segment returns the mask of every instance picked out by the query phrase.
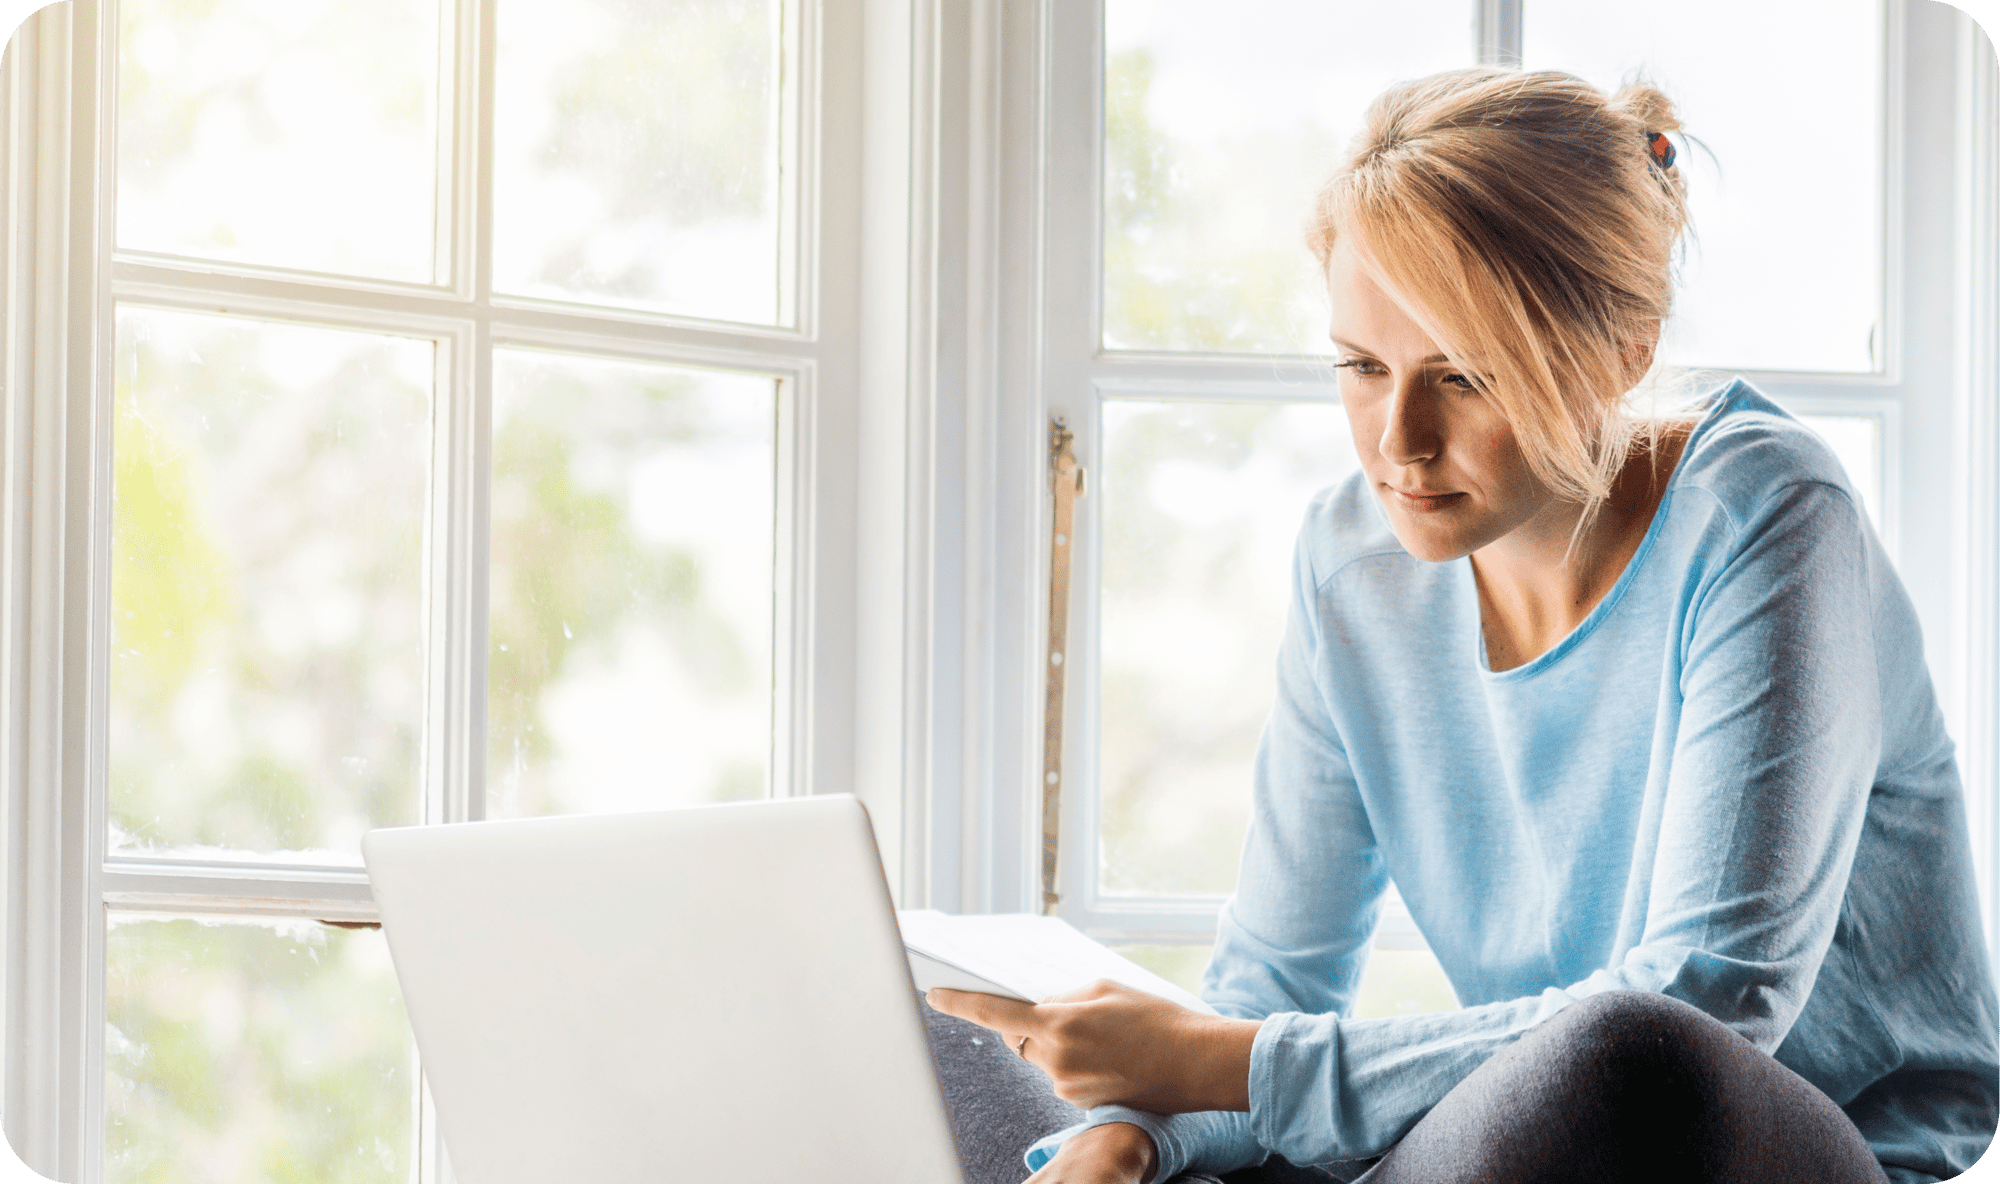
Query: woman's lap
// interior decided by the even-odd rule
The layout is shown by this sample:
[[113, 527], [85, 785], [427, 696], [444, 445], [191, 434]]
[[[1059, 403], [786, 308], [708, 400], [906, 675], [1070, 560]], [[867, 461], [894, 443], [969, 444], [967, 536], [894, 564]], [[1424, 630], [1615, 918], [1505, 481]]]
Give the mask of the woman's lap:
[[[1476, 1070], [1425, 1116], [1363, 1179], [1369, 1184], [1588, 1180], [1650, 1179], [1881, 1184], [1886, 1178], [1849, 1120], [1826, 1096], [1709, 1016], [1664, 996], [1617, 991], [1570, 1007]], [[1029, 1174], [1021, 1157], [1032, 1141], [1081, 1120], [1081, 1111], [1053, 1096], [1048, 1079], [988, 1031], [925, 1008], [931, 1040], [969, 1184], [1017, 1184]], [[1262, 1168], [1229, 1174], [1225, 1184], [1326, 1184], [1353, 1179], [1361, 1163], [1299, 1167], [1275, 1159]]]
[[1535, 1181], [1539, 1184], [1606, 1179], [1823, 1184], [1887, 1184], [1884, 1173], [1851, 1121], [1826, 1095], [1725, 1026], [1689, 1005], [1658, 994], [1614, 991], [1566, 1008], [1480, 1067], [1442, 1100], [1363, 1178], [1369, 1184]]

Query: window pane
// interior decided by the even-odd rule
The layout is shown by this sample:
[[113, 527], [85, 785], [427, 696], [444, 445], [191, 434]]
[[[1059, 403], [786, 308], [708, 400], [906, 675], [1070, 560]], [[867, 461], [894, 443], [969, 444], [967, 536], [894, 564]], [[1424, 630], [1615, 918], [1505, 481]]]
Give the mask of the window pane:
[[422, 696], [421, 560], [434, 347], [429, 341], [125, 307], [117, 313], [109, 769], [111, 844], [114, 849], [202, 846], [265, 852], [306, 850], [354, 861], [363, 830], [415, 819]]
[[121, 247], [259, 264], [424, 282], [435, 277], [439, 4], [428, 0], [119, 0], [117, 241]]
[[704, 318], [767, 324], [779, 321], [780, 209], [780, 0], [499, 0], [495, 174], [495, 283], [505, 291], [633, 306]]
[[1201, 978], [1212, 955], [1213, 943], [1200, 944], [1160, 944], [1156, 945], [1118, 944], [1108, 947], [1117, 953], [1190, 992], [1199, 994]]
[[[1448, 979], [1433, 953], [1426, 949], [1392, 949], [1379, 947], [1372, 949], [1357, 992], [1352, 1015], [1361, 1018], [1455, 1010], [1460, 1006]], [[1199, 993], [1201, 977], [1212, 955], [1213, 944], [1184, 945], [1113, 945], [1113, 950], [1191, 992]]]
[[522, 352], [499, 352], [494, 359], [495, 383], [487, 773], [489, 810], [493, 816], [642, 809], [758, 796], [764, 791], [771, 733], [776, 382], [767, 377]]
[[1673, 97], [1692, 136], [1708, 149], [1684, 144], [1678, 158], [1688, 181], [1696, 239], [1687, 252], [1677, 314], [1664, 346], [1666, 361], [1702, 367], [1851, 372], [1872, 370], [1882, 294], [1881, 232], [1883, 19], [1880, 0], [1694, 0], [1674, 6], [1670, 20], [1657, 5], [1604, 4], [1599, 0], [1525, 0], [1524, 57], [1528, 67], [1569, 69], [1606, 88], [1641, 70]]
[[1323, 294], [1302, 234], [1314, 194], [1357, 129], [1368, 102], [1391, 82], [1473, 64], [1470, 0], [1400, 0], [1395, 4], [1310, 0], [1219, 7], [1203, 0], [1106, 0], [1104, 344], [1115, 349], [1326, 352]]
[[408, 1184], [415, 1138], [416, 1080], [414, 1049], [385, 943], [379, 931], [345, 931], [310, 922], [136, 918], [113, 913], [106, 940], [105, 1179], [113, 1184], [264, 1184], [268, 1181], [311, 1181], [329, 1184]]
[[1360, 1018], [1454, 1010], [1460, 1007], [1454, 991], [1437, 958], [1427, 949], [1397, 949], [1377, 947], [1372, 949], [1357, 992], [1353, 1014]]
[[1103, 405], [1100, 753], [1102, 885], [1108, 892], [1225, 893], [1232, 889], [1248, 810], [1252, 757], [1272, 700], [1272, 672], [1288, 603], [1293, 542], [1309, 498], [1357, 468], [1344, 414], [1336, 403], [1272, 404], [1117, 400]]

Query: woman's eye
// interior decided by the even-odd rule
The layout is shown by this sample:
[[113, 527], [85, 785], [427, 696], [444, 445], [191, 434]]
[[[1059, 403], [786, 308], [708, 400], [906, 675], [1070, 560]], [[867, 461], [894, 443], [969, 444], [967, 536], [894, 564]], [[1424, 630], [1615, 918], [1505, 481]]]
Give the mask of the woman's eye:
[[1464, 393], [1477, 394], [1480, 388], [1474, 382], [1464, 375], [1459, 373], [1450, 373], [1443, 376], [1441, 382], [1445, 385]]
[[1377, 376], [1386, 372], [1378, 363], [1367, 359], [1349, 358], [1335, 363], [1335, 369], [1350, 369], [1356, 374], [1362, 376]]

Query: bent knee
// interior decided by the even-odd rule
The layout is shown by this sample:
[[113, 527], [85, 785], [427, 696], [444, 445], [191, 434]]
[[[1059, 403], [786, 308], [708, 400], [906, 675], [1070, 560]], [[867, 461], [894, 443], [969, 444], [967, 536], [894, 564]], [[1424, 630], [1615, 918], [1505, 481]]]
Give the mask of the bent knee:
[[1588, 997], [1550, 1018], [1550, 1037], [1564, 1047], [1568, 1057], [1588, 1060], [1614, 1075], [1635, 1072], [1701, 1077], [1720, 1060], [1752, 1050], [1748, 1042], [1714, 1018], [1686, 1003], [1661, 994], [1638, 991], [1610, 991]]
[[1550, 1023], [1594, 1033], [1625, 1034], [1673, 1038], [1729, 1030], [1719, 1021], [1687, 1003], [1659, 993], [1635, 990], [1611, 990], [1592, 995], [1566, 1008], [1550, 1019]]

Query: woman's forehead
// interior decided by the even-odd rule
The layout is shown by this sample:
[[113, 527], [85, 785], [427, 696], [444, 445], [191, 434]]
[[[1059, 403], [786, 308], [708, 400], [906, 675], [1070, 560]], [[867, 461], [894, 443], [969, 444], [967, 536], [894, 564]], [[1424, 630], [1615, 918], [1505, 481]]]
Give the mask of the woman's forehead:
[[1413, 301], [1403, 298], [1381, 278], [1381, 270], [1365, 257], [1363, 248], [1352, 245], [1354, 235], [1342, 234], [1329, 253], [1326, 272], [1329, 307], [1329, 338], [1342, 348], [1413, 366], [1462, 366], [1481, 374], [1489, 370], [1479, 359], [1482, 351], [1466, 349], [1461, 341], [1457, 359], [1451, 357], [1452, 344], [1425, 327]]
[[1343, 347], [1371, 353], [1390, 352], [1415, 355], [1427, 361], [1443, 358], [1443, 352], [1412, 315], [1377, 281], [1344, 235], [1328, 257], [1327, 278], [1330, 312], [1330, 337]]

